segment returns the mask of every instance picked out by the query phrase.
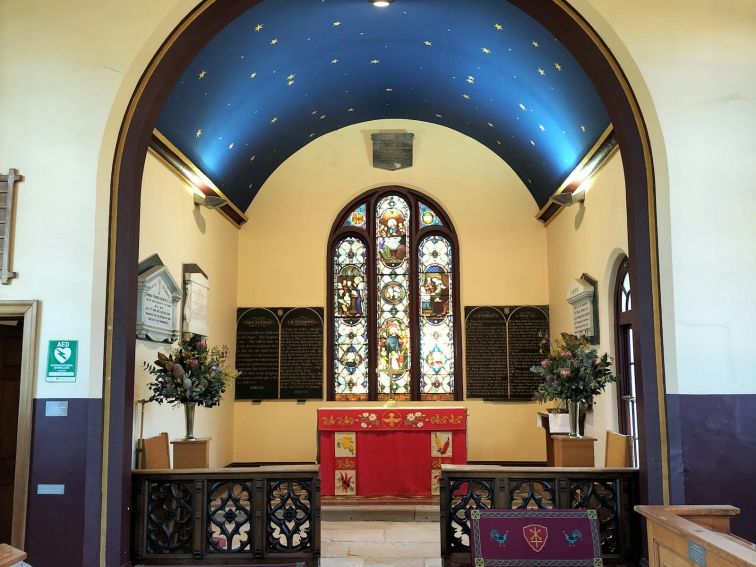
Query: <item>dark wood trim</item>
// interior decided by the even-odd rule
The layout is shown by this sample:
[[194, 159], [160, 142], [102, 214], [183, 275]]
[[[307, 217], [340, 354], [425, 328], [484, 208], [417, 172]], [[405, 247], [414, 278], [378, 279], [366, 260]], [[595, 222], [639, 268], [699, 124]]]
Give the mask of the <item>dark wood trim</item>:
[[[226, 25], [261, 0], [228, 0], [223, 2], [206, 1], [198, 5], [176, 28], [152, 59], [132, 96], [119, 133], [112, 173], [108, 284], [104, 389], [105, 420], [103, 462], [103, 516], [102, 562], [112, 566], [128, 564], [134, 370], [136, 273], [138, 255], [141, 182], [148, 143], [159, 113], [181, 73], [203, 47]], [[631, 269], [636, 303], [636, 378], [640, 395], [644, 396], [644, 409], [639, 419], [641, 441], [641, 502], [658, 503], [667, 499], [668, 485], [667, 429], [662, 354], [661, 317], [655, 211], [654, 173], [647, 130], [636, 99], [617, 61], [587, 22], [565, 0], [508, 0], [543, 25], [570, 51], [591, 79], [608, 110], [622, 153], [627, 199], [629, 251], [634, 260]]]
[[[329, 400], [335, 400], [334, 382], [332, 372], [335, 357], [334, 344], [336, 322], [333, 315], [334, 297], [334, 252], [336, 243], [342, 239], [350, 236], [359, 238], [365, 242], [368, 250], [366, 272], [368, 283], [368, 299], [367, 304], [368, 336], [369, 400], [377, 400], [377, 345], [378, 334], [376, 325], [369, 323], [377, 321], [377, 279], [375, 269], [377, 258], [375, 243], [376, 206], [379, 200], [394, 194], [406, 202], [410, 210], [408, 237], [409, 261], [408, 265], [410, 348], [411, 365], [410, 374], [410, 400], [421, 401], [420, 380], [419, 293], [419, 270], [418, 243], [427, 236], [438, 235], [447, 239], [452, 247], [452, 303], [454, 354], [454, 400], [462, 400], [464, 390], [461, 361], [460, 285], [459, 250], [458, 240], [452, 223], [441, 205], [433, 199], [417, 191], [401, 186], [384, 186], [369, 190], [349, 202], [338, 214], [332, 226], [328, 241], [326, 278], [328, 309], [327, 313], [328, 325], [327, 391]], [[443, 224], [419, 228], [419, 205], [420, 201], [432, 208]], [[366, 205], [366, 230], [344, 225], [352, 211], [362, 204]]]
[[[613, 297], [615, 354], [614, 363], [615, 373], [619, 375], [620, 379], [617, 384], [618, 422], [619, 432], [626, 435], [630, 433], [630, 417], [624, 396], [631, 394], [631, 389], [629, 371], [630, 354], [628, 346], [629, 333], [632, 328], [632, 309], [624, 311], [622, 310], [623, 288], [623, 281], [629, 273], [629, 259], [625, 256], [617, 267]], [[638, 407], [639, 414], [643, 408]]]

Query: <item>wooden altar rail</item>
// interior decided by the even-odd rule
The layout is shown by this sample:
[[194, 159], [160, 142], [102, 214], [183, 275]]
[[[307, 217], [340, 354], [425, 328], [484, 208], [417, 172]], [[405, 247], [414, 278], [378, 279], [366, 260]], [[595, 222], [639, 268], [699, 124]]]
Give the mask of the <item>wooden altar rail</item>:
[[470, 532], [467, 514], [470, 509], [584, 508], [597, 509], [604, 564], [610, 565], [637, 565], [641, 548], [640, 518], [633, 512], [633, 506], [638, 503], [638, 470], [630, 468], [587, 468], [511, 467], [476, 465], [442, 465], [440, 485], [441, 552], [444, 567], [471, 565], [469, 541]]
[[320, 492], [319, 469], [318, 465], [289, 465], [230, 469], [136, 470], [132, 472], [134, 509], [132, 531], [132, 563], [152, 565], [198, 565], [269, 564], [303, 562], [312, 567], [317, 565], [320, 552]]
[[649, 558], [649, 567], [684, 567], [702, 565], [709, 567], [743, 567], [756, 565], [756, 545], [730, 534], [730, 518], [740, 513], [740, 509], [730, 506], [636, 506], [635, 510], [646, 518]]

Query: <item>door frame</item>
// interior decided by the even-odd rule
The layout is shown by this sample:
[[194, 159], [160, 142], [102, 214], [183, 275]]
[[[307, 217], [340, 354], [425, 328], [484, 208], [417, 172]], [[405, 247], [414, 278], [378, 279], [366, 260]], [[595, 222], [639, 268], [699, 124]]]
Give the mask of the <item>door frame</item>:
[[23, 549], [25, 540], [31, 448], [33, 407], [34, 372], [37, 349], [37, 324], [38, 301], [0, 301], [0, 317], [20, 317], [23, 322], [23, 331], [21, 361], [19, 403], [15, 470], [14, 479], [11, 546]]

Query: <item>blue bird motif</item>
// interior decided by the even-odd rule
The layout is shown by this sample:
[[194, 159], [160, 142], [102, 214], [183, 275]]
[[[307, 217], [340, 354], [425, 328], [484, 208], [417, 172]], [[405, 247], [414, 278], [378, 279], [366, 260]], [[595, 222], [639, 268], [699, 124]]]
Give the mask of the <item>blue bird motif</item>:
[[489, 534], [491, 539], [495, 540], [500, 546], [505, 546], [508, 536], [508, 530], [501, 535], [496, 529], [492, 529]]
[[562, 532], [569, 546], [569, 547], [573, 547], [578, 541], [582, 541], [582, 532], [578, 529], [574, 529], [571, 534], [570, 534], [565, 531]]

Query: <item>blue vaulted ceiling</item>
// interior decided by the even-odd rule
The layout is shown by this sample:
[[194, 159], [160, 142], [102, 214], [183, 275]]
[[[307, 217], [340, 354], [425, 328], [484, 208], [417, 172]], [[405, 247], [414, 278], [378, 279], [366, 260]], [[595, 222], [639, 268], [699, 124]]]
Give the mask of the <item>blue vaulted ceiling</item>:
[[269, 176], [287, 158], [308, 143], [329, 132], [354, 123], [383, 118], [405, 118], [445, 125], [477, 140], [510, 164], [541, 207], [609, 126], [608, 113], [583, 69], [553, 35], [522, 11], [503, 0], [397, 0], [388, 8], [376, 8], [366, 0], [264, 0], [225, 27], [199, 54], [180, 77], [160, 115], [156, 128], [192, 161], [243, 211]]

